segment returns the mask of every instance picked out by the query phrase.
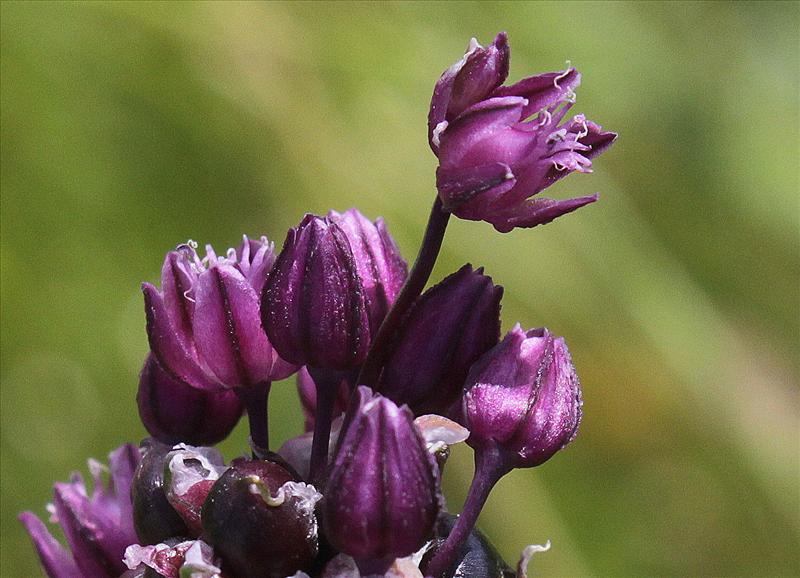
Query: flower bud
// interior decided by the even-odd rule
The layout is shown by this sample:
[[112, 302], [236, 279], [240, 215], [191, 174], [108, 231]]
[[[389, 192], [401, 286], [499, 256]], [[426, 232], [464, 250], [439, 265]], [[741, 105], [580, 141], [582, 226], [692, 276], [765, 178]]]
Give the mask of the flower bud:
[[165, 461], [171, 447], [154, 440], [148, 440], [143, 444], [142, 451], [143, 455], [134, 476], [131, 494], [133, 505], [133, 515], [135, 530], [141, 544], [157, 544], [173, 537], [189, 535], [188, 527], [167, 499], [164, 482]]
[[195, 445], [211, 445], [219, 442], [226, 438], [238, 422], [242, 414], [243, 408], [238, 396], [231, 390], [210, 391], [198, 389], [175, 379], [160, 367], [154, 356], [150, 353], [146, 360], [140, 376], [137, 400], [140, 418], [150, 435], [162, 442], [171, 445], [183, 442]]
[[185, 522], [192, 537], [198, 536], [202, 533], [201, 512], [204, 503], [215, 482], [227, 469], [220, 453], [215, 448], [189, 446], [184, 444], [179, 444], [166, 455], [164, 473], [165, 479], [166, 497], [170, 504]]
[[431, 413], [447, 415], [450, 406], [459, 399], [469, 368], [480, 356], [498, 343], [500, 331], [500, 302], [503, 292], [502, 287], [493, 285], [491, 278], [483, 274], [482, 268], [474, 271], [470, 265], [466, 265], [424, 293], [416, 302], [405, 318], [386, 362], [376, 390], [399, 404], [407, 404], [416, 415]]
[[206, 247], [207, 256], [201, 260], [191, 242], [167, 254], [162, 273], [162, 291], [147, 283], [143, 284], [150, 347], [162, 368], [174, 378], [197, 388], [214, 390], [255, 385], [287, 377], [297, 369], [278, 357], [261, 328], [259, 320], [260, 294], [273, 261], [272, 245], [263, 237], [260, 242], [246, 239], [238, 250], [230, 249], [225, 257], [218, 257], [210, 246]]
[[110, 482], [106, 485], [101, 480], [105, 467], [91, 459], [89, 465], [93, 480], [93, 491], [89, 494], [81, 474], [74, 472], [69, 483], [56, 483], [52, 521], [60, 524], [72, 552], [67, 552], [55, 539], [40, 520], [31, 512], [23, 512], [19, 517], [30, 535], [45, 570], [50, 577], [61, 578], [87, 576], [94, 578], [116, 578], [126, 570], [121, 558], [127, 546], [136, 541], [130, 496], [133, 475], [139, 460], [139, 451], [134, 445], [126, 444], [112, 452], [109, 457]]
[[468, 108], [484, 99], [505, 81], [509, 70], [510, 50], [508, 46], [506, 33], [500, 32], [491, 45], [484, 48], [473, 37], [463, 58], [445, 71], [436, 84], [431, 102], [428, 122], [429, 128], [429, 140], [434, 151], [438, 148], [433, 142], [434, 130], [443, 122], [450, 122]]
[[406, 272], [405, 264], [381, 219], [372, 224], [356, 210], [352, 209], [343, 214], [332, 212], [326, 217], [307, 215], [296, 229], [290, 229], [280, 254], [265, 286], [261, 310], [263, 325], [271, 342], [283, 358], [292, 363], [336, 370], [354, 369], [365, 359], [372, 338], [402, 285]]
[[284, 578], [308, 567], [316, 556], [318, 547], [317, 524], [314, 509], [320, 496], [313, 487], [294, 480], [288, 471], [275, 463], [266, 461], [237, 459], [215, 484], [207, 498], [202, 513], [203, 528], [215, 550], [222, 558], [222, 568], [225, 573], [242, 578]]
[[534, 467], [541, 464], [565, 446], [575, 437], [581, 416], [582, 401], [579, 381], [563, 338], [555, 337], [546, 329], [535, 329], [525, 332], [517, 325], [506, 336], [503, 341], [479, 360], [473, 367], [467, 379], [463, 402], [465, 425], [471, 432], [468, 442], [477, 451], [498, 448], [506, 468]]
[[436, 466], [413, 422], [413, 416], [407, 407], [400, 408], [388, 399], [372, 393], [370, 388], [358, 387], [338, 444], [337, 451], [324, 491], [323, 520], [326, 535], [334, 547], [354, 558], [364, 574], [385, 572], [395, 558], [407, 556], [421, 548], [432, 535], [440, 504], [440, 498]]
[[[435, 89], [429, 126], [431, 144], [439, 159], [437, 186], [444, 208], [462, 219], [487, 221], [502, 233], [517, 227], [531, 227], [545, 223], [597, 200], [597, 194], [562, 201], [531, 198], [572, 171], [591, 172], [592, 159], [608, 148], [618, 136], [578, 115], [560, 124], [575, 101], [575, 90], [580, 82], [580, 74], [573, 68], [526, 78], [511, 86], [500, 86], [507, 72], [508, 48], [503, 34], [501, 46], [487, 49], [474, 47], [461, 62], [453, 67], [455, 80], [447, 80], [453, 73], [446, 72]], [[453, 85], [451, 94], [463, 94], [464, 98], [454, 109], [452, 97], [442, 98], [450, 81]], [[481, 72], [471, 74], [470, 61], [487, 63], [477, 67]], [[463, 77], [467, 89], [457, 90], [457, 81]], [[506, 71], [501, 75], [492, 74], [493, 69]], [[492, 62], [505, 62], [504, 66]]]

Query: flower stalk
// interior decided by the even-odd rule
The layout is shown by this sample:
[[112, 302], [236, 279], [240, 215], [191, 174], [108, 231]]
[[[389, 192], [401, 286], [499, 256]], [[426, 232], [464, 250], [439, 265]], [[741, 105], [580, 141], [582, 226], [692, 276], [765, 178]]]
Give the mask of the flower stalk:
[[437, 196], [430, 213], [420, 249], [410, 273], [397, 298], [380, 327], [375, 337], [357, 380], [357, 384], [373, 387], [376, 383], [387, 354], [388, 346], [393, 338], [405, 314], [421, 293], [430, 277], [441, 248], [451, 213], [444, 210], [441, 199]]
[[272, 382], [267, 381], [252, 386], [235, 388], [235, 392], [246, 409], [248, 416], [252, 454], [254, 458], [265, 458], [270, 451], [269, 438], [268, 409], [268, 400]]

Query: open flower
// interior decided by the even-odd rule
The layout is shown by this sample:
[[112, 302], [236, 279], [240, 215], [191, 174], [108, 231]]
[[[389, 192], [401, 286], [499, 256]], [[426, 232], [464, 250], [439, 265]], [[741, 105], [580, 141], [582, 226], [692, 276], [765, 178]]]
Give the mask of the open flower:
[[253, 386], [287, 377], [297, 368], [283, 361], [273, 349], [260, 324], [260, 294], [274, 261], [273, 246], [263, 237], [259, 242], [245, 238], [238, 250], [230, 249], [224, 257], [218, 257], [210, 245], [206, 247], [206, 258], [200, 259], [193, 243], [182, 245], [167, 254], [162, 271], [161, 292], [149, 283], [142, 284], [147, 318], [147, 331], [151, 349], [160, 366], [174, 378], [200, 389], [215, 389]]
[[127, 545], [138, 542], [134, 527], [130, 491], [135, 469], [140, 458], [139, 450], [134, 445], [126, 444], [113, 451], [109, 457], [109, 483], [104, 485], [102, 478], [105, 467], [93, 460], [88, 461], [93, 480], [93, 491], [89, 493], [80, 473], [74, 472], [69, 482], [55, 484], [51, 521], [57, 522], [61, 526], [70, 548], [69, 552], [55, 539], [41, 520], [31, 512], [23, 512], [19, 517], [30, 535], [47, 575], [51, 578], [116, 578], [126, 570], [122, 560]]
[[462, 219], [487, 221], [501, 232], [548, 223], [557, 217], [597, 200], [597, 194], [560, 201], [544, 198], [532, 198], [547, 187], [572, 172], [591, 172], [592, 159], [608, 148], [617, 137], [579, 114], [561, 124], [575, 101], [575, 90], [580, 82], [580, 74], [573, 68], [526, 78], [511, 86], [501, 86], [508, 72], [509, 51], [505, 34], [501, 32], [490, 47], [483, 48], [473, 40], [465, 57], [442, 75], [434, 91], [429, 118], [429, 133], [431, 145], [438, 157], [437, 186], [444, 208]]

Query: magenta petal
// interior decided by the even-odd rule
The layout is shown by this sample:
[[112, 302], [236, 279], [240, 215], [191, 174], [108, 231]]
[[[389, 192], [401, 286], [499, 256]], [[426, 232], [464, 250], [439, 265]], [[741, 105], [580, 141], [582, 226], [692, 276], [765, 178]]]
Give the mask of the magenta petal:
[[510, 86], [502, 86], [493, 92], [492, 97], [504, 97], [513, 96], [525, 98], [528, 102], [523, 111], [523, 117], [527, 117], [554, 106], [561, 102], [567, 101], [580, 84], [581, 76], [576, 69], [570, 68], [564, 71], [546, 73], [526, 78]]
[[52, 535], [41, 520], [31, 512], [24, 512], [19, 515], [19, 519], [23, 524], [31, 538], [45, 572], [49, 578], [83, 578], [84, 574], [80, 571], [72, 557], [69, 553]]
[[191, 322], [194, 304], [191, 297], [197, 276], [190, 264], [185, 252], [180, 250], [169, 252], [166, 256], [162, 269], [161, 280], [161, 294], [172, 326], [175, 331], [176, 336], [187, 349], [191, 348]]
[[162, 297], [155, 287], [148, 283], [142, 283], [142, 290], [144, 295], [148, 338], [151, 349], [162, 367], [175, 378], [201, 389], [218, 390], [223, 386], [206, 374], [181, 340], [176, 337], [176, 333], [172, 325]]
[[469, 152], [473, 145], [500, 131], [516, 124], [521, 120], [525, 102], [524, 98], [514, 97], [505, 97], [485, 100], [471, 107], [449, 125], [440, 135], [439, 159], [442, 166], [454, 166], [460, 163], [461, 159]]
[[229, 387], [253, 385], [265, 381], [270, 381], [273, 355], [272, 348], [261, 327], [258, 295], [241, 273], [231, 265], [215, 264], [199, 276], [195, 293], [196, 306], [193, 324], [194, 337], [198, 352], [220, 381]]
[[486, 218], [499, 232], [506, 233], [515, 228], [531, 228], [538, 225], [546, 224], [561, 216], [598, 200], [599, 195], [595, 194], [561, 201], [547, 198], [536, 198], [523, 202], [520, 206], [510, 209], [499, 214], [492, 215]]
[[509, 190], [517, 183], [510, 167], [506, 164], [500, 162], [464, 168], [447, 168], [439, 167], [436, 174], [437, 182], [437, 188], [445, 210], [456, 212], [459, 208], [479, 195], [485, 195], [492, 197], [501, 195]]
[[54, 504], [57, 517], [67, 539], [76, 562], [84, 575], [100, 578], [115, 578], [125, 571], [122, 558], [125, 548], [136, 540], [136, 536], [126, 535], [120, 531], [115, 523], [116, 514], [109, 509], [95, 508], [85, 494], [85, 488], [80, 478], [76, 477], [71, 483], [57, 483], [55, 487]]

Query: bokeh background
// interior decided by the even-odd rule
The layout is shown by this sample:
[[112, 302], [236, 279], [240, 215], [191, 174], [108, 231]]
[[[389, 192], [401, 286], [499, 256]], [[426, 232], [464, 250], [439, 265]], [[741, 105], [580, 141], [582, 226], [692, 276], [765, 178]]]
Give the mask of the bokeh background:
[[[505, 286], [504, 324], [546, 325], [567, 338], [584, 384], [585, 420], [576, 443], [539, 469], [513, 472], [497, 488], [479, 524], [512, 562], [525, 544], [553, 541], [553, 550], [535, 557], [532, 569], [538, 576], [787, 576], [800, 574], [797, 545], [800, 523], [798, 421], [800, 246], [798, 201], [800, 4], [796, 3], [246, 3], [2, 3], [2, 576], [39, 576], [34, 554], [15, 517], [24, 508], [43, 514], [53, 483], [125, 441], [143, 438], [134, 403], [137, 375], [147, 349], [139, 282], [157, 279], [164, 251], [189, 238], [227, 248], [245, 232], [281, 240], [304, 213], [359, 206], [368, 216], [384, 216], [408, 259], [414, 256], [434, 192], [435, 159], [426, 146], [426, 113], [434, 81], [460, 55], [473, 34], [486, 44], [499, 29], [510, 32], [513, 80], [534, 72], [562, 69], [568, 59], [585, 74], [575, 110], [622, 134], [615, 147], [596, 162], [594, 176], [575, 175], [558, 184], [555, 195], [602, 193], [602, 202], [546, 227], [500, 235], [484, 223], [453, 221], [434, 280], [471, 260]], [[280, 442], [301, 429], [293, 384], [274, 386], [272, 434]], [[460, 448], [445, 478], [451, 508], [459, 509], [470, 475], [471, 453]], [[242, 427], [222, 447], [229, 459], [247, 448]]]

